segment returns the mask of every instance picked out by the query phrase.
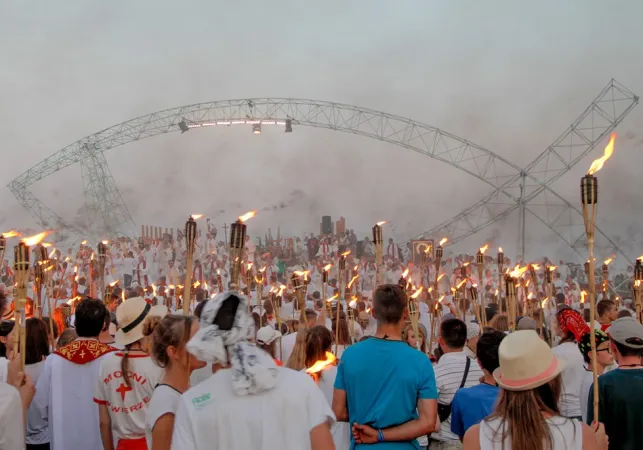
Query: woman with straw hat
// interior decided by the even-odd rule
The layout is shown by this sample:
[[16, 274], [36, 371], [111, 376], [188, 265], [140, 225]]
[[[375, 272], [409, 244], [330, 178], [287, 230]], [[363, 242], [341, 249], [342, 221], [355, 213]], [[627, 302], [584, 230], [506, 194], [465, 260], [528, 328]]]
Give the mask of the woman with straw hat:
[[[101, 363], [93, 401], [99, 404], [100, 428], [104, 449], [109, 450], [147, 450], [146, 437], [146, 411], [155, 387], [160, 382], [164, 370], [154, 363], [143, 344], [146, 321], [152, 317], [164, 317], [168, 311], [164, 305], [152, 306], [141, 297], [134, 297], [123, 302], [116, 311], [117, 321], [120, 327], [115, 336], [116, 344], [125, 349], [111, 355]], [[114, 439], [118, 440], [114, 446]]]
[[558, 401], [561, 391], [561, 373], [565, 366], [565, 362], [557, 357], [533, 329], [513, 332], [502, 340], [499, 349], [499, 359], [500, 367], [492, 373], [502, 392], [494, 413], [477, 425], [470, 428], [466, 433], [463, 440], [463, 449], [471, 450], [606, 450], [609, 444], [602, 423], [595, 427], [596, 431], [579, 421], [563, 417], [558, 408]]

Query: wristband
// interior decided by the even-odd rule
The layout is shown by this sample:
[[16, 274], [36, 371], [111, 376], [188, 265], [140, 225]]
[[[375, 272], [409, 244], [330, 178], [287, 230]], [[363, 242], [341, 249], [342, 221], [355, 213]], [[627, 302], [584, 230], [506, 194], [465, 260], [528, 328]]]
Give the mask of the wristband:
[[377, 432], [378, 438], [378, 442], [384, 442], [384, 438], [383, 433], [381, 429], [378, 429]]

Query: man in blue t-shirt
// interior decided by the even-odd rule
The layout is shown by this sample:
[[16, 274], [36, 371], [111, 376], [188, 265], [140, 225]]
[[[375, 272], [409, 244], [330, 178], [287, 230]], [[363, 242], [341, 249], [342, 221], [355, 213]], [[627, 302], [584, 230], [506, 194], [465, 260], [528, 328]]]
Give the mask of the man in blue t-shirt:
[[477, 361], [484, 374], [481, 384], [467, 388], [462, 388], [457, 391], [451, 404], [452, 409], [451, 422], [451, 431], [462, 440], [467, 429], [477, 424], [491, 413], [497, 400], [500, 391], [492, 374], [499, 366], [498, 348], [502, 340], [506, 335], [498, 331], [490, 331], [485, 333], [479, 338], [476, 348]]
[[403, 288], [398, 285], [382, 285], [376, 289], [373, 299], [373, 310], [377, 323], [376, 336], [345, 349], [338, 367], [333, 402], [333, 410], [338, 421], [350, 422], [353, 426], [351, 449], [420, 449], [417, 438], [435, 431], [437, 416], [437, 389], [432, 366], [427, 355], [407, 345], [402, 339], [402, 331], [408, 318], [407, 296]]

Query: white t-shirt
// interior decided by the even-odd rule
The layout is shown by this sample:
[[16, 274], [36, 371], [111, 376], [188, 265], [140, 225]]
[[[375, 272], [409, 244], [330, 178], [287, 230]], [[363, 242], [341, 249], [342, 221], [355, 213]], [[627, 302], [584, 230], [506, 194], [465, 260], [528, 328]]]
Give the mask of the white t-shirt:
[[121, 363], [124, 353], [119, 351], [106, 358], [101, 364], [94, 394], [94, 401], [108, 407], [112, 424], [112, 430], [116, 441], [123, 439], [137, 439], [145, 437], [146, 411], [155, 387], [160, 381], [163, 371], [160, 367], [156, 366], [147, 354], [137, 351], [129, 352], [129, 379], [131, 386], [127, 386], [121, 371]]
[[5, 383], [7, 382], [8, 374], [8, 359], [4, 357], [0, 357], [0, 381], [1, 383]]
[[22, 405], [21, 399], [18, 390], [14, 387], [4, 382], [0, 382], [0, 449], [5, 450], [23, 450], [25, 445], [25, 428], [23, 424]]
[[[552, 450], [582, 450], [582, 426], [579, 421], [567, 419], [559, 416], [555, 416], [546, 420], [552, 439]], [[489, 420], [485, 419], [480, 423], [479, 441], [481, 450], [500, 450], [512, 448], [511, 441], [509, 437], [502, 441], [503, 432], [497, 432], [498, 429], [502, 430], [503, 425], [499, 419], [493, 419]]]
[[[36, 405], [32, 404], [28, 409], [26, 431], [26, 443], [35, 445], [48, 443], [50, 442], [48, 422], [40, 413]], [[25, 371], [30, 377], [35, 386], [45, 365], [45, 360], [25, 366]]]
[[153, 429], [158, 419], [167, 414], [175, 415], [178, 408], [181, 393], [172, 387], [166, 384], [161, 384], [156, 387], [153, 393], [152, 397], [147, 409], [145, 430], [148, 449], [152, 449], [152, 435]]
[[294, 347], [296, 343], [296, 337], [297, 333], [290, 333], [282, 338], [281, 346], [282, 354], [280, 359], [284, 365], [286, 364], [293, 351]]
[[333, 424], [335, 420], [334, 414], [319, 388], [308, 375], [281, 367], [277, 368], [278, 378], [275, 388], [256, 395], [237, 396], [232, 389], [232, 369], [222, 369], [213, 374], [211, 378], [188, 390], [181, 398], [178, 410], [176, 414], [172, 446], [172, 450], [191, 450], [199, 448], [206, 448], [214, 450], [303, 450], [310, 449], [310, 431], [317, 426], [326, 422]]
[[579, 399], [582, 418], [585, 423], [587, 419], [588, 405], [588, 399], [589, 401], [591, 387], [593, 383], [593, 372], [586, 370], [582, 379], [579, 391]]
[[559, 358], [566, 362], [566, 368], [561, 372], [562, 380], [562, 392], [559, 401], [559, 406], [561, 414], [565, 417], [577, 417], [581, 416], [581, 410], [579, 396], [582, 381], [585, 375], [585, 367], [583, 357], [576, 343], [572, 342], [565, 342], [552, 348], [553, 353]]

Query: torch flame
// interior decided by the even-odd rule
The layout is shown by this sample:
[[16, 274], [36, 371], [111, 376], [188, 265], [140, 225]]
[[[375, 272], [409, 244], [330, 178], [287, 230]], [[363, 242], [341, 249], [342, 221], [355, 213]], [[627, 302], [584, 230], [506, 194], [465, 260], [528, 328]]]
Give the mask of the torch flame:
[[446, 238], [441, 239], [439, 242], [439, 246], [443, 246], [444, 244], [448, 242], [448, 238], [444, 237]]
[[533, 299], [534, 295], [531, 291], [527, 296], [528, 301], [529, 300]]
[[498, 296], [499, 292], [499, 289], [497, 288], [496, 287], [495, 294], [493, 295]]
[[456, 286], [456, 290], [461, 288], [467, 281], [466, 277], [465, 279], [464, 279]]
[[604, 150], [604, 155], [601, 157], [593, 161], [588, 171], [588, 175], [592, 175], [601, 169], [606, 161], [612, 156], [614, 149], [614, 144], [616, 137], [616, 133], [612, 133], [609, 141]]
[[86, 245], [88, 241], [87, 240], [83, 240], [81, 243], [81, 245]]
[[33, 246], [39, 244], [44, 238], [50, 234], [51, 234], [51, 231], [44, 231], [36, 235], [25, 238], [21, 241], [26, 245], [29, 246]]
[[102, 244], [107, 245], [109, 244], [109, 240], [106, 240], [102, 241]]
[[338, 294], [336, 294], [326, 300], [326, 302], [330, 303], [336, 299], [338, 298]]
[[522, 267], [521, 268], [518, 264], [514, 269], [515, 270], [511, 271], [509, 275], [513, 278], [519, 278], [528, 268], [528, 266]]
[[489, 246], [490, 245], [486, 244], [484, 246], [479, 249], [479, 251], [483, 254], [485, 253]]
[[445, 297], [444, 293], [443, 295], [439, 297], [438, 302], [439, 303], [441, 304], [443, 301]]
[[258, 271], [262, 273], [263, 273], [265, 272], [267, 267], [265, 266]]
[[557, 266], [548, 266], [547, 268], [550, 272], [554, 272], [557, 268]]
[[604, 265], [608, 265], [614, 260], [615, 256], [616, 255], [612, 255], [610, 258], [604, 261]]
[[548, 299], [548, 297], [544, 299], [543, 299], [541, 303], [541, 309], [544, 309]]
[[351, 288], [353, 283], [359, 278], [359, 275], [355, 275], [348, 284], [347, 286], [349, 290]]
[[50, 259], [55, 255], [56, 250], [54, 247], [48, 256], [49, 260]]
[[40, 245], [42, 245], [42, 247], [47, 248], [51, 247], [53, 245], [52, 243], [44, 242]]
[[168, 288], [171, 290], [175, 289], [175, 286], [173, 285], [168, 285]]
[[423, 289], [423, 285], [412, 294], [410, 298], [415, 299], [419, 296]]
[[336, 362], [336, 358], [334, 354], [330, 352], [325, 352], [326, 360], [319, 360], [314, 363], [310, 368], [306, 369], [306, 374], [316, 374], [324, 370], [328, 366], [332, 365]]
[[1, 236], [5, 238], [18, 237], [22, 236], [21, 235], [20, 233], [14, 230], [10, 230], [10, 231], [2, 233]]
[[353, 270], [356, 271], [359, 269], [359, 264], [358, 264], [354, 266]]
[[500, 246], [498, 249], [498, 253], [503, 253], [503, 250]]
[[[217, 275], [220, 275], [221, 272], [219, 268], [217, 270]], [[266, 268], [262, 269], [265, 270], [265, 269]]]
[[78, 270], [78, 266], [74, 266], [74, 274], [77, 274]]
[[151, 286], [153, 290], [153, 295], [156, 296], [157, 292], [157, 288], [155, 284], [151, 284]]
[[587, 292], [585, 291], [581, 291], [581, 297], [580, 301], [582, 305], [585, 301], [587, 294]]
[[642, 261], [643, 261], [643, 255], [642, 255], [638, 257], [637, 260]]
[[251, 211], [237, 218], [241, 222], [245, 222], [256, 215], [256, 211]]
[[196, 221], [197, 220], [203, 217], [203, 214], [194, 214], [190, 216], [192, 217], [191, 218]]
[[357, 297], [353, 296], [351, 301], [348, 306], [353, 309], [356, 308], [357, 304]]
[[406, 277], [407, 277], [409, 273], [409, 269], [408, 268], [401, 274], [402, 278], [406, 279]]
[[438, 276], [437, 281], [439, 282], [445, 275], [445, 273], [442, 273]]
[[381, 227], [382, 226], [388, 222], [386, 221], [380, 221], [379, 223], [378, 221], [376, 225]]
[[[117, 281], [112, 281], [114, 282], [110, 283], [109, 284], [110, 287], [114, 287], [117, 283], [118, 285], [119, 280], [115, 280]], [[152, 285], [153, 288], [156, 288], [154, 287], [156, 286]]]
[[432, 247], [430, 244], [428, 245], [426, 245], [426, 247], [424, 251], [424, 253], [428, 254], [431, 251]]
[[531, 267], [535, 270], [540, 270], [540, 265], [538, 264], [531, 264]]
[[342, 257], [348, 256], [351, 252], [350, 250], [347, 251], [341, 254]]
[[278, 296], [282, 296], [283, 293], [286, 288], [286, 286], [282, 284], [281, 286], [280, 284], [280, 287], [278, 291]]
[[200, 281], [197, 280], [193, 285], [194, 288], [198, 288], [201, 284]]
[[251, 270], [252, 269], [253, 263], [251, 262], [249, 262], [247, 266], [247, 270]]
[[332, 267], [332, 264], [328, 263], [330, 264], [326, 264], [328, 265], [324, 266], [323, 270], [325, 271], [329, 271]]

